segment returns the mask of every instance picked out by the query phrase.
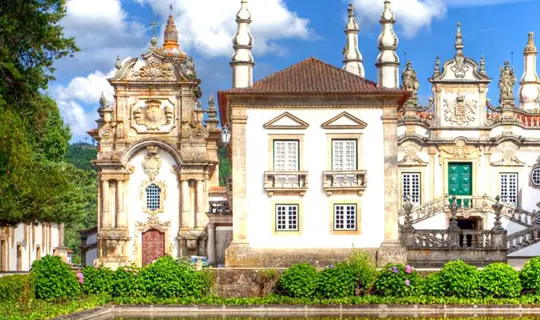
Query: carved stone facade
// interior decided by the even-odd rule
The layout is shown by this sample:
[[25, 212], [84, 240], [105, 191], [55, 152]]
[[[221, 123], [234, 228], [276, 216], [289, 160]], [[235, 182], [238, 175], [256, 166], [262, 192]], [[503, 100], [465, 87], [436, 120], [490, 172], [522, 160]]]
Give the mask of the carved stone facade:
[[[516, 107], [514, 91], [517, 78], [508, 61], [504, 62], [499, 77], [499, 106], [492, 106], [487, 94], [490, 79], [485, 70], [486, 61], [482, 55], [479, 63], [465, 55], [461, 25], [458, 24], [454, 57], [448, 60], [441, 66], [440, 58], [436, 58], [434, 75], [430, 78], [433, 96], [428, 107], [419, 106], [402, 108], [398, 127], [400, 199], [402, 205], [406, 199], [413, 199], [414, 207], [411, 211], [413, 224], [416, 229], [415, 244], [424, 255], [422, 245], [426, 244], [439, 246], [450, 233], [445, 232], [450, 226], [449, 197], [455, 195], [460, 206], [457, 215], [457, 223], [462, 230], [460, 235], [477, 241], [486, 237], [496, 221], [495, 213], [491, 206], [497, 195], [504, 206], [500, 223], [508, 232], [508, 251], [517, 255], [537, 255], [540, 250], [540, 243], [534, 237], [536, 203], [540, 197], [540, 188], [534, 184], [535, 178], [540, 185], [540, 144], [538, 114]], [[535, 64], [532, 57], [535, 53], [534, 43], [530, 34], [525, 52], [526, 74], [533, 78], [537, 71], [529, 69]], [[413, 73], [409, 63], [403, 71], [403, 87], [415, 93]], [[437, 256], [441, 262], [452, 257]], [[400, 222], [404, 223], [406, 218], [401, 211]], [[500, 257], [505, 257], [506, 252], [500, 251]], [[532, 87], [531, 82], [522, 85]], [[411, 260], [419, 260], [418, 255]]]
[[[114, 268], [131, 263], [145, 264], [166, 253], [176, 257], [183, 255], [206, 255], [206, 232], [209, 190], [219, 185], [217, 153], [220, 136], [213, 98], [208, 109], [203, 109], [199, 101], [201, 97], [200, 80], [196, 78], [195, 65], [192, 58], [183, 53], [178, 43], [178, 34], [171, 16], [165, 32], [165, 44], [158, 49], [156, 39], [152, 37], [150, 49], [139, 58], [130, 59], [122, 63], [118, 57], [116, 65], [117, 72], [108, 80], [115, 90], [114, 101], [109, 103], [103, 96], [100, 102], [98, 128], [88, 133], [98, 141], [98, 156], [94, 163], [97, 168], [99, 180], [98, 193], [97, 264]], [[203, 123], [204, 113], [208, 113], [207, 121]]]

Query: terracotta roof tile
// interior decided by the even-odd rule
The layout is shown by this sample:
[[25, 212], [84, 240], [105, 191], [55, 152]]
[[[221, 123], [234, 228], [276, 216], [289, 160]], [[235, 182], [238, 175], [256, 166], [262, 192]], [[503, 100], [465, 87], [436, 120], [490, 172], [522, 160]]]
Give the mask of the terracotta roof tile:
[[315, 58], [311, 57], [307, 59], [269, 76], [254, 83], [253, 87], [249, 88], [239, 88], [223, 91], [223, 93], [248, 94], [353, 94], [406, 94], [406, 91], [378, 87], [376, 83], [351, 73], [338, 68]]

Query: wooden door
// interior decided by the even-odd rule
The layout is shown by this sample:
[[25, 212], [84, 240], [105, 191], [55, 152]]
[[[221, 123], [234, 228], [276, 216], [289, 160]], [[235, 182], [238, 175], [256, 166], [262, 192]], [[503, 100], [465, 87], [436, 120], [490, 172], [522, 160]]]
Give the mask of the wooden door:
[[466, 207], [470, 206], [470, 200], [468, 199], [465, 200], [459, 199], [459, 196], [472, 196], [472, 163], [449, 163], [448, 168], [448, 190], [450, 196], [456, 195], [458, 199], [458, 203], [463, 206]]
[[165, 234], [157, 229], [152, 229], [147, 231], [142, 234], [142, 264], [146, 265], [161, 257], [165, 255]]

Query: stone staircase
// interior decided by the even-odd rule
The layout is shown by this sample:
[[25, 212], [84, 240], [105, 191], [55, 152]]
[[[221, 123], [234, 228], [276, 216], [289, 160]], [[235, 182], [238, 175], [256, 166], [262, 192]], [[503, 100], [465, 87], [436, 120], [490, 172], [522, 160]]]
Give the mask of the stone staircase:
[[[508, 254], [512, 253], [537, 243], [540, 242], [540, 226], [538, 223], [538, 219], [540, 212], [530, 212], [504, 203], [500, 203], [504, 206], [501, 212], [501, 217], [525, 227], [524, 229], [508, 235]], [[485, 196], [478, 196], [458, 197], [458, 201], [461, 206], [458, 210], [458, 217], [468, 217], [477, 214], [485, 214], [494, 212], [492, 206], [498, 201], [494, 198]], [[411, 217], [413, 225], [428, 219], [442, 213], [450, 217], [450, 211], [448, 206], [450, 202], [450, 198], [446, 196], [428, 202], [422, 205], [413, 208], [411, 212]], [[405, 216], [405, 210], [400, 210], [399, 215], [400, 223], [403, 223]], [[437, 239], [425, 239], [428, 243]]]

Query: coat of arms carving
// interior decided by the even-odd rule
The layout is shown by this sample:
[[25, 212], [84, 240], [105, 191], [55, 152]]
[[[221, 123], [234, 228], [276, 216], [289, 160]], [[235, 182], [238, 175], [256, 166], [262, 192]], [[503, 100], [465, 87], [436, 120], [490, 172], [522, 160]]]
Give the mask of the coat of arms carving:
[[149, 60], [147, 64], [140, 68], [139, 71], [134, 71], [133, 76], [140, 78], [148, 78], [152, 79], [157, 78], [172, 78], [174, 75], [174, 67], [170, 64], [166, 63], [162, 63], [156, 60]]
[[144, 107], [139, 107], [133, 110], [133, 117], [137, 125], [141, 125], [146, 126], [147, 130], [152, 131], [160, 130], [161, 126], [171, 125], [173, 122], [174, 114], [173, 109], [169, 106], [162, 108], [161, 105], [161, 101], [157, 100], [147, 100]]
[[151, 181], [154, 181], [159, 172], [161, 165], [162, 161], [159, 155], [159, 148], [156, 146], [147, 146], [147, 153], [144, 158], [143, 163], [144, 172], [148, 175]]
[[472, 99], [466, 99], [464, 95], [459, 94], [455, 100], [451, 99], [445, 99], [444, 101], [445, 111], [445, 120], [448, 122], [459, 125], [464, 125], [468, 124], [472, 122], [476, 119], [476, 113], [477, 101]]

